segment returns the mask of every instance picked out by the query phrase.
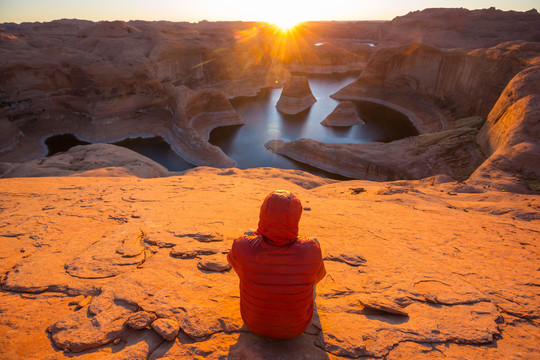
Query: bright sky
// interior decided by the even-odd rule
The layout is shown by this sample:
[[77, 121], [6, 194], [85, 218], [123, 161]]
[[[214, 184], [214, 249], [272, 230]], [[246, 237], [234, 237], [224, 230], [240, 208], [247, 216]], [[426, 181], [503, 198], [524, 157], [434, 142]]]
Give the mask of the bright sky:
[[415, 10], [434, 7], [464, 7], [470, 9], [488, 8], [493, 6], [502, 10], [511, 10], [524, 11], [540, 7], [540, 0], [335, 0], [270, 0], [266, 1], [252, 0], [95, 0], [0, 0], [0, 22], [50, 21], [55, 19], [72, 18], [91, 20], [160, 20], [196, 22], [205, 19], [210, 21], [225, 20], [249, 20], [273, 22], [296, 22], [308, 20], [388, 20]]

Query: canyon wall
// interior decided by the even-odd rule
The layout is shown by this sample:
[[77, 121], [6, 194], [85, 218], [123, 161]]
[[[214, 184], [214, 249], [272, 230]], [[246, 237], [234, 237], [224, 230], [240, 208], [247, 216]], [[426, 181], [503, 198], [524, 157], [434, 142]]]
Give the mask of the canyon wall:
[[[408, 109], [413, 115], [413, 120], [421, 132], [430, 132], [434, 130], [444, 130], [448, 120], [472, 116], [487, 116], [498, 97], [510, 79], [525, 66], [520, 60], [508, 54], [514, 43], [500, 44], [495, 50], [478, 50], [467, 53], [461, 50], [443, 50], [426, 45], [416, 44], [381, 49], [373, 55], [358, 80], [336, 93], [333, 97], [337, 99], [361, 99], [371, 98], [385, 101], [393, 107]], [[423, 112], [427, 115], [420, 116]]]
[[471, 182], [484, 184], [492, 183], [495, 178], [506, 187], [520, 191], [519, 187], [524, 187], [529, 190], [536, 191], [540, 190], [540, 140], [538, 135], [540, 131], [540, 66], [533, 66], [516, 75], [507, 86], [490, 113], [484, 125], [478, 135], [478, 142], [489, 159], [479, 167], [471, 177]]

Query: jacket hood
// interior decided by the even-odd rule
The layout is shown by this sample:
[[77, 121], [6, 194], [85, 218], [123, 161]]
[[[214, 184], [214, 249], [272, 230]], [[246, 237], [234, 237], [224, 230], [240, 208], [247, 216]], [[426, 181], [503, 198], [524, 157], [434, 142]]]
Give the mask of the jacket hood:
[[298, 226], [302, 211], [302, 206], [300, 200], [293, 194], [284, 190], [276, 190], [266, 197], [261, 207], [258, 228], [258, 232], [263, 235], [266, 240], [275, 245], [286, 245], [296, 240], [298, 233]]

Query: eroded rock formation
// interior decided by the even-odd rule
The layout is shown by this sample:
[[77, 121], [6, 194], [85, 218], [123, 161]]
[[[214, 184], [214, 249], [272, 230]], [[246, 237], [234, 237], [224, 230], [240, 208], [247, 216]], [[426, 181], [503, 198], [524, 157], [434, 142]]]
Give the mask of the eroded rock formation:
[[185, 101], [186, 107], [185, 111], [189, 120], [189, 124], [198, 132], [201, 137], [207, 141], [210, 133], [214, 128], [222, 126], [239, 125], [244, 125], [245, 123], [228, 100], [224, 93], [214, 89], [206, 89], [191, 93]]
[[506, 179], [504, 186], [516, 190], [519, 186], [514, 185], [516, 175], [521, 185], [525, 185], [525, 189], [536, 191], [540, 188], [540, 145], [539, 135], [540, 131], [540, 66], [533, 66], [516, 75], [507, 86], [490, 113], [486, 122], [478, 135], [478, 142], [489, 158], [472, 176], [471, 181], [488, 184], [493, 177]]
[[356, 110], [354, 103], [350, 101], [343, 101], [338, 104], [332, 113], [327, 116], [321, 123], [322, 125], [329, 126], [348, 126], [366, 124], [359, 116]]
[[[201, 24], [155, 22], [105, 22], [95, 23], [73, 20], [62, 20], [49, 23], [4, 24], [0, 65], [0, 115], [13, 124], [10, 140], [2, 143], [0, 161], [22, 162], [40, 158], [43, 153], [42, 140], [52, 135], [69, 133], [92, 142], [113, 142], [130, 137], [162, 136], [179, 155], [195, 165], [226, 167], [236, 164], [205, 141], [208, 133], [215, 126], [238, 124], [240, 120], [226, 100], [226, 95], [214, 93], [210, 90], [201, 93], [199, 100], [208, 96], [212, 103], [217, 100], [218, 107], [210, 107], [209, 113], [199, 110], [197, 119], [171, 119], [172, 116], [185, 116], [177, 111], [177, 103], [186, 105], [186, 97], [189, 93], [179, 88], [183, 85], [198, 91], [204, 86], [209, 87], [224, 81], [236, 81], [235, 93], [242, 94], [242, 81], [248, 81], [251, 87], [262, 87], [267, 85], [265, 66], [260, 64], [246, 65], [245, 57], [249, 55], [249, 48], [240, 46], [233, 48], [234, 32], [247, 26], [242, 23], [221, 24], [217, 29]], [[226, 49], [216, 56], [214, 49]]]
[[479, 165], [486, 159], [476, 143], [478, 129], [464, 127], [430, 134], [425, 134], [387, 143], [374, 142], [361, 144], [327, 144], [308, 139], [295, 140], [287, 143], [281, 140], [272, 140], [265, 144], [266, 148], [274, 152], [327, 171], [352, 178], [379, 181], [389, 181], [401, 179], [419, 179], [440, 174], [446, 174], [460, 180], [466, 180]]
[[[341, 100], [353, 99], [378, 102], [394, 108], [408, 116], [421, 133], [440, 131], [446, 129], [448, 120], [472, 116], [486, 117], [503, 89], [511, 78], [523, 68], [522, 62], [506, 53], [504, 48], [466, 52], [461, 50], [444, 50], [420, 44], [411, 44], [406, 46], [382, 49], [375, 53], [358, 80], [337, 92], [331, 97]], [[509, 49], [512, 44], [506, 44]]]
[[289, 78], [285, 84], [280, 97], [275, 107], [281, 112], [285, 114], [296, 114], [308, 109], [317, 101], [311, 91], [307, 77], [300, 75], [294, 75]]

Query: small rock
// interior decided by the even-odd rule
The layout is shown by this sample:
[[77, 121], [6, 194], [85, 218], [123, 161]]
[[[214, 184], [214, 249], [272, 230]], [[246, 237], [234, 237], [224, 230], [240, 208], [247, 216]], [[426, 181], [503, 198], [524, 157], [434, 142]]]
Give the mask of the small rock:
[[384, 312], [391, 314], [403, 316], [408, 316], [408, 314], [401, 306], [386, 299], [380, 297], [375, 299], [366, 297], [359, 300], [364, 307]]
[[77, 305], [76, 310], [78, 310], [86, 306], [91, 302], [92, 298], [92, 296], [86, 296], [88, 297], [84, 297]]
[[194, 258], [201, 255], [211, 255], [219, 253], [225, 250], [226, 246], [222, 245], [222, 243], [217, 243], [210, 244], [202, 243], [198, 241], [189, 241], [191, 242], [184, 243], [180, 245], [176, 245], [170, 252], [171, 257], [178, 257], [184, 259], [189, 259]]
[[352, 195], [356, 195], [361, 193], [366, 192], [365, 188], [359, 187], [357, 188], [349, 188], [349, 190], [351, 190]]
[[133, 328], [138, 330], [141, 329], [145, 328], [151, 324], [155, 321], [157, 317], [155, 314], [144, 311], [140, 311], [130, 316], [126, 322], [126, 324]]
[[226, 257], [220, 254], [220, 255], [207, 256], [198, 263], [198, 268], [202, 270], [220, 272], [226, 271], [231, 269], [231, 265], [227, 262]]
[[169, 341], [173, 341], [178, 334], [179, 330], [179, 324], [175, 320], [171, 319], [160, 318], [154, 321], [151, 326], [157, 333], [165, 339]]

